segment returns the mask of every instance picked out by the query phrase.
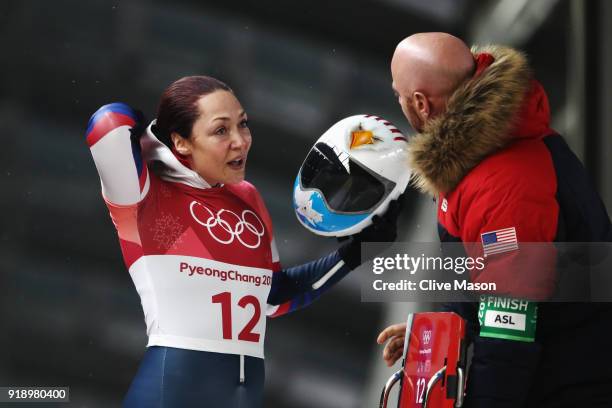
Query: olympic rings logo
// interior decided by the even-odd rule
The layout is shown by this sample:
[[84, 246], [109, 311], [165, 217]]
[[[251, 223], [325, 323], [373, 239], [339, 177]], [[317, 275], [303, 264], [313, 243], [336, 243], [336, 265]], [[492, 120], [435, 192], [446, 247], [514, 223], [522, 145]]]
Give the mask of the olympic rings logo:
[[424, 330], [422, 334], [422, 338], [424, 345], [428, 345], [430, 343], [432, 335], [432, 330]]
[[[197, 201], [192, 201], [190, 205], [190, 212], [195, 221], [208, 229], [210, 236], [218, 242], [224, 244], [231, 244], [236, 239], [247, 248], [254, 249], [259, 247], [263, 236], [265, 232], [265, 228], [263, 223], [254, 211], [247, 210], [243, 210], [240, 216], [232, 211], [224, 209], [219, 210], [216, 214], [203, 204]], [[194, 210], [197, 205], [207, 212], [208, 218], [204, 221], [196, 215]], [[251, 234], [257, 238], [256, 243], [249, 243], [244, 240], [244, 232], [247, 235]], [[229, 221], [222, 218], [223, 213], [237, 220], [233, 228]], [[218, 235], [228, 235], [227, 239]], [[246, 217], [254, 219], [248, 221]], [[220, 230], [214, 227], [220, 227]], [[256, 222], [257, 226], [252, 222]]]

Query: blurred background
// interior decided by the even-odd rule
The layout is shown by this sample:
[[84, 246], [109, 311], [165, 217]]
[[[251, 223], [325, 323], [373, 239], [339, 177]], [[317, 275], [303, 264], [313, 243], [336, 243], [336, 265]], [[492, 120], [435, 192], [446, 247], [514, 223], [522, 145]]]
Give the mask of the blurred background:
[[[363, 0], [303, 1], [229, 0], [121, 1], [91, 0], [18, 1], [3, 0], [0, 9], [0, 123], [3, 130], [0, 169], [0, 385], [71, 386], [71, 407], [118, 407], [147, 345], [140, 301], [122, 261], [116, 234], [100, 195], [99, 179], [83, 137], [88, 118], [102, 104], [121, 100], [153, 116], [162, 89], [184, 75], [207, 74], [220, 78], [232, 86], [249, 114], [254, 140], [246, 176], [260, 190], [272, 214], [283, 265], [290, 266], [327, 253], [337, 246], [336, 241], [313, 236], [297, 224], [291, 205], [292, 182], [311, 144], [334, 122], [353, 113], [372, 113], [386, 118], [408, 133], [412, 133], [390, 89], [389, 61], [396, 44], [404, 37], [419, 31], [448, 31], [473, 44], [501, 43], [525, 50], [550, 97], [554, 128], [563, 133], [586, 166], [608, 207], [612, 209], [612, 132], [609, 114], [612, 109], [612, 2], [601, 0]], [[393, 370], [385, 368], [374, 338], [387, 323], [403, 321], [409, 311], [432, 306], [403, 303], [361, 303], [358, 270], [307, 310], [268, 322], [266, 407], [377, 407], [380, 389]], [[403, 240], [435, 241], [435, 203], [413, 192], [401, 221]]]

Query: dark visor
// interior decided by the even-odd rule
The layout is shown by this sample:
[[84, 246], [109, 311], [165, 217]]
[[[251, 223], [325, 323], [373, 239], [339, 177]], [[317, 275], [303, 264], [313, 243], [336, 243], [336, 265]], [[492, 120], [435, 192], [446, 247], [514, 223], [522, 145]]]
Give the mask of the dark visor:
[[353, 159], [347, 157], [350, 174], [331, 147], [323, 143], [317, 143], [309, 153], [302, 167], [300, 180], [302, 188], [319, 190], [324, 197], [330, 209], [339, 212], [364, 212], [372, 209], [384, 199], [395, 187], [395, 183], [370, 171]]

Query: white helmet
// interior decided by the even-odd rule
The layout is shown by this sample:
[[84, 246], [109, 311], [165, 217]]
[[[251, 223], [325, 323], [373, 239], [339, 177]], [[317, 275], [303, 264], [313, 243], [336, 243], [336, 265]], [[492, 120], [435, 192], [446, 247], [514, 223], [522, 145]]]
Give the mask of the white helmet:
[[411, 175], [406, 158], [407, 138], [391, 123], [379, 117], [371, 115], [356, 115], [344, 119], [336, 123], [319, 138], [305, 159], [295, 180], [293, 205], [298, 219], [304, 227], [319, 235], [340, 237], [357, 233], [370, 224], [372, 216], [384, 213], [390, 201], [397, 198], [405, 190]]

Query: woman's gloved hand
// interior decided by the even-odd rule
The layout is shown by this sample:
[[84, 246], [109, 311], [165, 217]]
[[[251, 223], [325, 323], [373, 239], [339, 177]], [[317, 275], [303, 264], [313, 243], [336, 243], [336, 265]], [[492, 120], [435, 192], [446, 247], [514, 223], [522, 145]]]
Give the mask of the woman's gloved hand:
[[385, 248], [386, 250], [397, 238], [397, 220], [401, 212], [404, 195], [403, 193], [397, 199], [390, 202], [387, 211], [381, 216], [376, 215], [372, 219], [372, 224], [360, 232], [354, 235], [349, 237], [350, 241], [341, 246], [338, 251], [341, 257], [345, 263], [350, 269], [354, 269], [362, 263], [361, 254], [361, 242], [384, 242], [389, 244]]
[[131, 136], [131, 140], [134, 142], [139, 140], [141, 136], [146, 130], [148, 123], [144, 114], [141, 110], [137, 109], [133, 109], [134, 113], [136, 117], [136, 122], [134, 126], [130, 130]]

